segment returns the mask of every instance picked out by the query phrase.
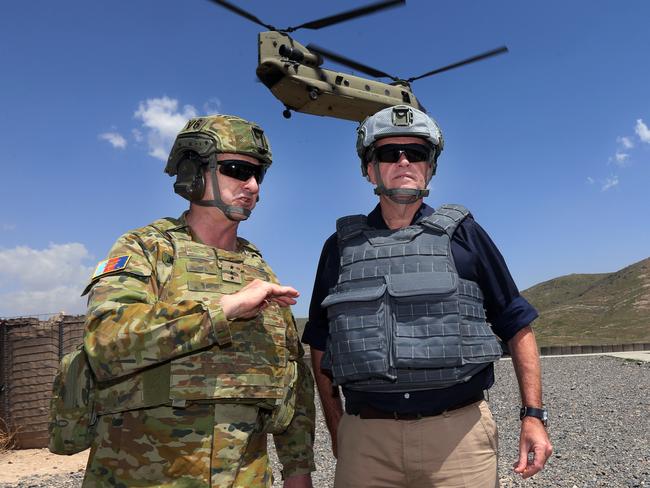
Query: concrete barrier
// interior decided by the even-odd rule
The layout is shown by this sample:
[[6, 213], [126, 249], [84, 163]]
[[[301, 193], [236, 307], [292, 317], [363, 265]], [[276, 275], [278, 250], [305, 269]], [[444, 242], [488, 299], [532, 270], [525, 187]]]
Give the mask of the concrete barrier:
[[596, 354], [618, 352], [650, 351], [650, 343], [632, 343], [630, 344], [617, 344], [595, 345], [576, 345], [554, 346], [543, 346], [539, 348], [540, 354], [542, 356], [569, 355], [578, 354]]

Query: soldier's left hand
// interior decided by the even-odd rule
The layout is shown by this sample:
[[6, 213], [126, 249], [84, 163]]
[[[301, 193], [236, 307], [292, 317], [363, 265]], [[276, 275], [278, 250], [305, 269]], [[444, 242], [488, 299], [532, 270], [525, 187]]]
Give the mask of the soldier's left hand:
[[[546, 429], [540, 420], [532, 417], [524, 417], [522, 420], [519, 447], [519, 460], [513, 464], [514, 471], [519, 474], [524, 478], [530, 477], [542, 470], [547, 460], [551, 455], [553, 451]], [[529, 454], [532, 454], [532, 459], [529, 460]]]
[[296, 303], [296, 299], [299, 295], [299, 291], [291, 287], [256, 279], [234, 294], [225, 295], [221, 298], [220, 303], [227, 319], [232, 320], [239, 318], [252, 318], [265, 308], [272, 302], [276, 303], [281, 306], [288, 306]]

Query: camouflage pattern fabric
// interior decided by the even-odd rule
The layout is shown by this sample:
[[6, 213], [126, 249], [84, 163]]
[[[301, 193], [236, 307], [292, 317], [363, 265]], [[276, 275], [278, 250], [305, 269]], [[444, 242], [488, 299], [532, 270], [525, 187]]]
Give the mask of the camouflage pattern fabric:
[[90, 447], [94, 437], [97, 418], [94, 407], [95, 380], [88, 363], [86, 353], [81, 345], [61, 359], [59, 367], [53, 383], [52, 397], [50, 403], [50, 414], [48, 428], [49, 439], [48, 448], [52, 453], [70, 455], [83, 451]]
[[[289, 309], [271, 306], [253, 320], [227, 321], [218, 302], [222, 294], [235, 292], [256, 278], [278, 281], [255, 247], [243, 239], [239, 240], [239, 252], [227, 252], [194, 242], [182, 216], [178, 219], [165, 219], [123, 235], [110, 251], [109, 257], [129, 256], [126, 268], [96, 276], [87, 289], [90, 293], [85, 340], [89, 361], [99, 381], [96, 398], [100, 419], [97, 438], [89, 463], [87, 487], [101, 478], [108, 480], [119, 472], [148, 471], [147, 464], [161, 457], [175, 458], [178, 453], [201, 456], [202, 449], [209, 449], [213, 470], [218, 459], [214, 441], [204, 444], [220, 421], [214, 421], [214, 408], [227, 402], [260, 410], [255, 429], [242, 428], [250, 437], [244, 453], [245, 462], [239, 468], [240, 472], [265, 473], [257, 464], [267, 466], [264, 429], [265, 417], [284, 404], [290, 390], [295, 394], [295, 413], [285, 420], [286, 429], [274, 435], [285, 477], [314, 471], [312, 446], [314, 435], [313, 383], [309, 371], [302, 363], [303, 350]], [[167, 475], [172, 480], [181, 480], [188, 476], [206, 480], [205, 475], [194, 476], [191, 462]], [[130, 424], [127, 444], [111, 455], [118, 437], [123, 436], [124, 422], [133, 418], [140, 419]], [[157, 484], [158, 478], [149, 476], [150, 484], [129, 484], [125, 486], [204, 486], [188, 484]], [[287, 383], [287, 370], [294, 361], [297, 373], [293, 386]], [[253, 486], [266, 486], [265, 475], [255, 473]], [[209, 404], [212, 411], [199, 413], [197, 405]], [[155, 424], [162, 428], [161, 437], [154, 436]], [[160, 453], [141, 456], [151, 448]], [[142, 422], [142, 431], [137, 430], [138, 422]], [[248, 455], [254, 445], [255, 456]]]
[[176, 175], [179, 158], [186, 151], [196, 152], [201, 158], [207, 158], [219, 153], [232, 153], [245, 154], [257, 158], [266, 168], [272, 164], [272, 152], [268, 141], [262, 129], [256, 124], [236, 116], [228, 115], [212, 115], [190, 119], [179, 133], [170, 152], [165, 172], [172, 176]]
[[207, 488], [214, 487], [253, 488], [270, 487], [273, 483], [266, 450], [266, 435], [260, 433], [256, 407], [247, 405], [194, 404], [182, 409], [167, 407], [162, 407], [112, 414], [100, 417], [97, 436], [90, 455], [83, 487], [104, 488], [156, 487], [165, 488]]

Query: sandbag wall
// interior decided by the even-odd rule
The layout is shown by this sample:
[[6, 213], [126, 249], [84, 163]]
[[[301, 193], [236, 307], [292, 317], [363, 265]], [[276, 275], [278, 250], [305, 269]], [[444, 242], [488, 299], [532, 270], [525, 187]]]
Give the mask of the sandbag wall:
[[35, 318], [22, 318], [6, 320], [0, 320], [0, 416], [9, 431], [15, 434], [16, 448], [41, 448], [47, 446], [48, 415], [52, 384], [61, 357], [82, 342], [84, 317], [59, 315], [47, 321], [40, 321]]

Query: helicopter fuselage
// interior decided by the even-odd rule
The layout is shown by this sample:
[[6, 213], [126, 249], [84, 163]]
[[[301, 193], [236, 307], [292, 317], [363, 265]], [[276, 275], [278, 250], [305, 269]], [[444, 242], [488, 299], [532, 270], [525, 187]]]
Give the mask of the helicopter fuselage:
[[257, 76], [269, 89], [288, 109], [304, 113], [360, 121], [386, 107], [401, 104], [407, 104], [419, 109], [423, 109], [406, 82], [385, 83], [327, 69], [321, 68], [322, 59], [283, 32], [268, 31], [258, 34], [259, 52]]

